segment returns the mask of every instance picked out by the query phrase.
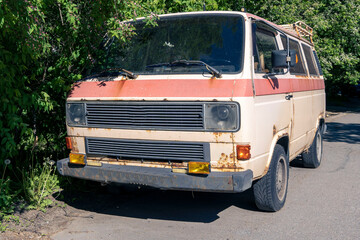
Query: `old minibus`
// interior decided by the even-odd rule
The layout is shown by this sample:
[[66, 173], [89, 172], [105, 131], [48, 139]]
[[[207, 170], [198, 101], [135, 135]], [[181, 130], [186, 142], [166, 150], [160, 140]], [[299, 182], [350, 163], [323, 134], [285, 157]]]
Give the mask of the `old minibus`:
[[300, 22], [283, 27], [246, 12], [205, 11], [160, 15], [155, 26], [148, 27], [142, 18], [124, 23], [133, 25], [136, 30], [129, 42], [122, 44], [115, 38], [106, 38], [102, 46], [105, 53], [101, 61], [96, 62], [91, 75], [74, 84], [66, 103], [67, 146], [71, 151], [69, 157], [58, 161], [57, 168], [61, 175], [109, 183], [133, 184], [165, 189], [218, 192], [242, 192], [252, 187], [256, 204], [259, 209], [267, 211], [278, 211], [283, 207], [287, 195], [289, 172], [289, 162], [298, 157], [306, 167], [315, 168], [320, 165], [323, 150], [322, 137], [325, 126], [325, 100], [324, 81], [319, 61], [311, 38], [313, 29]]

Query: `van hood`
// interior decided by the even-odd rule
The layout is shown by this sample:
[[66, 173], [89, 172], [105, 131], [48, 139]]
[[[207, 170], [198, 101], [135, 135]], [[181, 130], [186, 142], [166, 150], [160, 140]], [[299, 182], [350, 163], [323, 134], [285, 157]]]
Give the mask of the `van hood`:
[[94, 80], [77, 82], [73, 86], [68, 98], [70, 100], [85, 100], [88, 98], [92, 100], [105, 98], [104, 100], [114, 99], [140, 98], [138, 99], [153, 98], [218, 98], [223, 97], [228, 98], [246, 96], [252, 96], [252, 85], [250, 79], [221, 79], [212, 78], [208, 79], [155, 79], [147, 80], [133, 79], [125, 80], [126, 79], [109, 81], [100, 79]]

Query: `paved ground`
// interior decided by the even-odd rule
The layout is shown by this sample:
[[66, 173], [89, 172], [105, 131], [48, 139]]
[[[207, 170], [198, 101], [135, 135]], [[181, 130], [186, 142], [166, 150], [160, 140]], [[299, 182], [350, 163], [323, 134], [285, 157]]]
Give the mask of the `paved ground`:
[[317, 169], [306, 169], [301, 167], [299, 161], [291, 164], [288, 195], [285, 207], [277, 213], [266, 213], [258, 211], [253, 202], [252, 191], [248, 191], [240, 194], [197, 193], [172, 191], [146, 190], [132, 191], [120, 194], [111, 195], [105, 199], [89, 192], [84, 200], [75, 204], [68, 202], [70, 206], [79, 209], [80, 215], [72, 217], [72, 222], [62, 231], [50, 237], [54, 239], [147, 239], [295, 239], [360, 239], [360, 113], [355, 113], [339, 114], [328, 123], [328, 132], [325, 138], [324, 147], [324, 158], [321, 166]]

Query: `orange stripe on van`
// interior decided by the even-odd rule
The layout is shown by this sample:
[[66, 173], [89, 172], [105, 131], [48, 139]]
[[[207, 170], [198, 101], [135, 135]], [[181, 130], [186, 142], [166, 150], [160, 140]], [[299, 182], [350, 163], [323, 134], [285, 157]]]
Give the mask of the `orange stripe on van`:
[[137, 97], [141, 98], [152, 97], [210, 97], [214, 98], [219, 97], [244, 97], [253, 96], [251, 79], [239, 79], [235, 80], [223, 79], [168, 79], [164, 79], [160, 80], [131, 80], [109, 81], [105, 81], [101, 82], [97, 81], [91, 82], [81, 82], [74, 84], [73, 89], [68, 98], [85, 98], [90, 97], [94, 98], [111, 97], [117, 98], [126, 97]]
[[255, 89], [257, 96], [266, 95], [286, 93], [306, 91], [317, 90], [324, 89], [325, 87], [323, 79], [317, 78], [295, 78], [287, 79], [279, 78], [267, 79], [261, 78], [263, 79], [254, 79]]

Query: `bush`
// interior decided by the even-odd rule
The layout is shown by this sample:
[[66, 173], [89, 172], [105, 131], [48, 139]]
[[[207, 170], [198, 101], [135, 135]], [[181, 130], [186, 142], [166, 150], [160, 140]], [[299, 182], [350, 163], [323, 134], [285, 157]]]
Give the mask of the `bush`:
[[16, 194], [10, 187], [11, 180], [8, 176], [5, 180], [5, 175], [7, 167], [10, 163], [11, 163], [9, 159], [4, 160], [4, 168], [1, 176], [0, 185], [0, 222], [4, 216], [12, 213], [14, 208], [13, 205]]
[[45, 211], [45, 208], [53, 203], [53, 201], [47, 197], [57, 191], [60, 191], [60, 188], [58, 176], [55, 173], [54, 161], [50, 160], [44, 162], [43, 166], [36, 164], [35, 167], [30, 167], [30, 169], [22, 169], [22, 192], [25, 200], [28, 204], [27, 209], [35, 209]]

